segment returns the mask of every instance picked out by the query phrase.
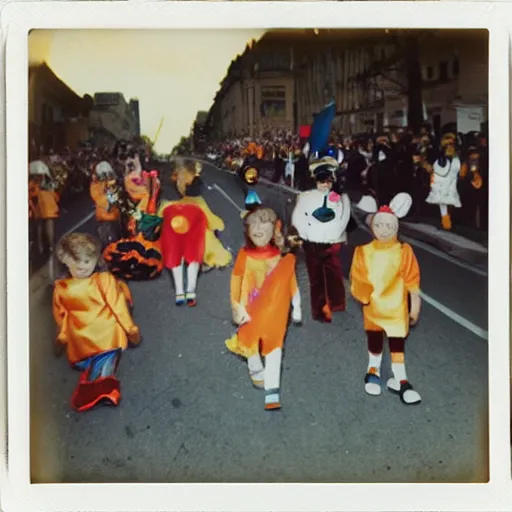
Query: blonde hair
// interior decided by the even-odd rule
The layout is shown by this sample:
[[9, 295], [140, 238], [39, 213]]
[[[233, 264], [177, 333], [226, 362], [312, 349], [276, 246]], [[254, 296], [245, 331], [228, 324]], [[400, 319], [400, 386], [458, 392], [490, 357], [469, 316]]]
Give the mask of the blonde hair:
[[74, 261], [88, 257], [96, 259], [98, 261], [101, 256], [101, 242], [95, 237], [89, 234], [76, 232], [63, 236], [58, 242], [55, 253], [59, 261], [63, 263], [66, 258], [70, 258]]

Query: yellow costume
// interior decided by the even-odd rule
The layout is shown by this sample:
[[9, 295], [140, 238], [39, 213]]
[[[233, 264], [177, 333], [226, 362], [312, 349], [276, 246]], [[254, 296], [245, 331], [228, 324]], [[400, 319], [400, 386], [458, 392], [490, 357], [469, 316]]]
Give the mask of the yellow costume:
[[58, 341], [67, 345], [67, 354], [69, 361], [73, 364], [103, 352], [119, 349], [126, 349], [128, 344], [128, 336], [138, 329], [133, 320], [127, 305], [131, 300], [131, 294], [126, 284], [119, 281], [109, 272], [100, 272], [83, 279], [69, 278], [56, 281], [53, 298], [53, 311], [55, 320], [59, 329]]
[[366, 331], [384, 331], [388, 337], [396, 337], [405, 338], [409, 331], [408, 293], [419, 293], [420, 279], [420, 272], [418, 263], [410, 245], [395, 240], [388, 242], [383, 242], [375, 240], [366, 245], [356, 247], [351, 268], [351, 294], [364, 305], [363, 309], [364, 327]]
[[206, 233], [204, 263], [210, 267], [215, 267], [220, 268], [228, 266], [232, 260], [232, 254], [224, 248], [221, 242], [215, 234], [215, 231], [222, 231], [226, 228], [222, 219], [213, 213], [206, 202], [203, 197], [199, 196], [195, 197], [185, 196], [179, 200], [175, 201], [162, 201], [159, 208], [158, 214], [159, 218], [163, 216], [163, 212], [167, 206], [174, 203], [189, 204], [193, 204], [201, 208], [205, 215], [208, 223]]

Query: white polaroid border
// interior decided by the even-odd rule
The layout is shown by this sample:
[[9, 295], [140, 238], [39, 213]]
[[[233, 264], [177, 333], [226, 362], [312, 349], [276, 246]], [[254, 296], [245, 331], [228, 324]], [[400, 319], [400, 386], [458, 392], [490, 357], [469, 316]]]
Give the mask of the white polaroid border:
[[[509, 321], [509, 202], [509, 34], [502, 25], [503, 15], [499, 4], [466, 2], [142, 2], [15, 2], [7, 4], [1, 12], [2, 33], [6, 39], [7, 161], [7, 248], [8, 418], [8, 473], [2, 472], [1, 506], [7, 512], [53, 510], [150, 511], [171, 510], [234, 511], [391, 510], [395, 511], [436, 510], [485, 511], [510, 509], [512, 490], [510, 478]], [[32, 29], [65, 29], [240, 28], [294, 28], [484, 28], [490, 31], [489, 87], [490, 203], [489, 263], [489, 348], [490, 480], [488, 484], [182, 484], [81, 484], [30, 484], [29, 374], [28, 235], [26, 228], [27, 203], [28, 93], [28, 32]]]

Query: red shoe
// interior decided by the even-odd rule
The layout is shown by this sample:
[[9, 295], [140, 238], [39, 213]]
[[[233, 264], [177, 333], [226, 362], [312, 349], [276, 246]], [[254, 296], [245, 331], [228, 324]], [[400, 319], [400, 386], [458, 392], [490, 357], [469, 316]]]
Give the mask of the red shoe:
[[92, 408], [100, 402], [104, 400], [107, 404], [117, 406], [121, 400], [120, 387], [120, 382], [114, 377], [105, 377], [91, 382], [85, 382], [81, 379], [73, 394], [71, 401], [72, 407], [79, 412], [83, 412]]

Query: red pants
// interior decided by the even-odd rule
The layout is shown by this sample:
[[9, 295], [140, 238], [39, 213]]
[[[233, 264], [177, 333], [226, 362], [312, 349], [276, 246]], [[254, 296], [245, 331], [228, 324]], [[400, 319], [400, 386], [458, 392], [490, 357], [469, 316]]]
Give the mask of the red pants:
[[306, 259], [306, 264], [309, 277], [310, 285], [312, 316], [314, 320], [325, 322], [330, 322], [332, 318], [331, 312], [335, 311], [344, 311], [346, 306], [345, 289], [344, 285], [340, 254], [342, 243], [332, 244], [334, 245], [305, 242], [304, 247]]

